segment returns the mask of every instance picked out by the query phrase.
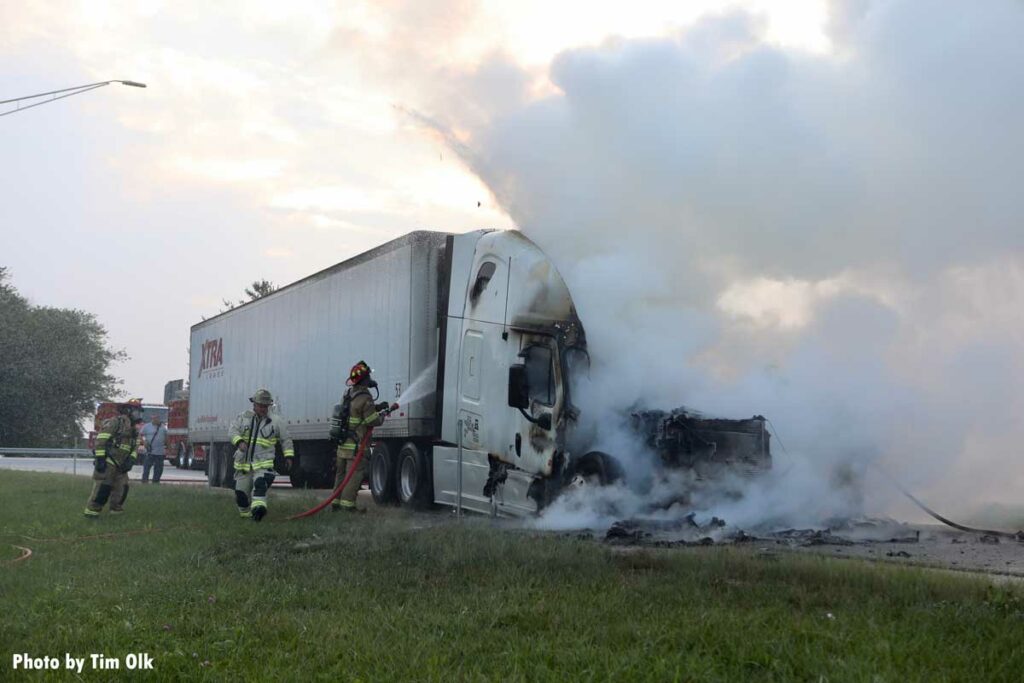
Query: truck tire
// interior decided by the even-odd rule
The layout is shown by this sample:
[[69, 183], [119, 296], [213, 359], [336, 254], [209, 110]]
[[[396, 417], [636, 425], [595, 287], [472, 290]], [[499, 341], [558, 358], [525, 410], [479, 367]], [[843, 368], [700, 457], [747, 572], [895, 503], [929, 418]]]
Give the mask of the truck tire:
[[229, 489], [234, 489], [235, 485], [234, 474], [234, 457], [233, 459], [234, 448], [227, 444], [223, 444], [220, 457], [221, 461], [221, 487]]
[[406, 442], [398, 453], [397, 492], [402, 506], [417, 510], [423, 510], [429, 508], [433, 502], [432, 471], [429, 457], [414, 442]]
[[624, 472], [621, 466], [616, 459], [606, 453], [599, 451], [592, 451], [585, 454], [578, 463], [575, 469], [575, 473], [602, 486], [613, 484], [623, 478]]
[[396, 459], [386, 442], [379, 442], [373, 448], [370, 458], [369, 470], [370, 490], [376, 505], [395, 505], [398, 501], [398, 496], [396, 488]]
[[292, 468], [289, 472], [289, 480], [292, 487], [301, 489], [307, 487], [307, 482], [306, 473], [299, 467], [298, 463], [293, 463]]
[[207, 475], [209, 487], [219, 487], [221, 484], [221, 457], [219, 448], [214, 447], [207, 449]]

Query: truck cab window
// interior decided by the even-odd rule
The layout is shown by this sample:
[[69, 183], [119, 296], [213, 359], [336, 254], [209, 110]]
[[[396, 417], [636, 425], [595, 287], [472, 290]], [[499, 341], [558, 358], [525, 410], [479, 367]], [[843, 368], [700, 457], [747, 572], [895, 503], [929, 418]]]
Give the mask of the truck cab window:
[[589, 384], [590, 358], [586, 350], [580, 347], [568, 347], [563, 354], [563, 367], [565, 375], [565, 382], [568, 404], [572, 407], [578, 408], [575, 397], [582, 395]]
[[553, 357], [551, 349], [545, 346], [535, 345], [527, 348], [525, 352], [525, 363], [527, 380], [529, 388], [529, 397], [531, 401], [535, 401], [546, 406], [553, 406], [555, 398], [554, 376], [552, 361]]
[[481, 266], [478, 272], [471, 291], [470, 296], [471, 301], [475, 302], [479, 297], [487, 286], [494, 274], [496, 269], [495, 263], [491, 262], [484, 262]]

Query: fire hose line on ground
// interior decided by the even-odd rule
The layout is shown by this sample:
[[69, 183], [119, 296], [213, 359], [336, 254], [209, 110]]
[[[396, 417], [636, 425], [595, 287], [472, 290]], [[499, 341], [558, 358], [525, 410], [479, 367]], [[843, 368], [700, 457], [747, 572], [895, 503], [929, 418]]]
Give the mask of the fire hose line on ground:
[[22, 561], [27, 559], [32, 556], [33, 553], [31, 549], [24, 547], [12, 544], [12, 547], [20, 551], [21, 551], [21, 555], [14, 559], [10, 560], [6, 560], [6, 564], [14, 564]]
[[919, 508], [938, 521], [957, 530], [1014, 539], [1020, 541], [1024, 541], [1024, 532], [1020, 531], [1014, 533], [997, 530], [983, 529], [970, 527], [956, 523], [934, 511], [906, 490], [898, 481], [875, 463], [874, 468], [891, 482], [898, 490]]
[[324, 509], [334, 500], [339, 496], [357, 469], [363, 457], [374, 428], [369, 428], [360, 443], [355, 457], [344, 479], [333, 491], [328, 498], [313, 508], [306, 511], [287, 518], [289, 520], [299, 519], [312, 516], [318, 513]]

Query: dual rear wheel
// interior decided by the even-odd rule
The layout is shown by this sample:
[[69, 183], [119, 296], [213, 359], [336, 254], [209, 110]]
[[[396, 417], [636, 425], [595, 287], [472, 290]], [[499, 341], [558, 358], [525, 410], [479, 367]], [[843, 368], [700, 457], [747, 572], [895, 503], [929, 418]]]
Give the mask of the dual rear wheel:
[[420, 510], [429, 508], [433, 504], [432, 470], [429, 449], [410, 441], [403, 443], [396, 454], [393, 450], [397, 444], [382, 441], [377, 444], [372, 452], [369, 468], [370, 490], [377, 505], [392, 505], [399, 504], [404, 507]]

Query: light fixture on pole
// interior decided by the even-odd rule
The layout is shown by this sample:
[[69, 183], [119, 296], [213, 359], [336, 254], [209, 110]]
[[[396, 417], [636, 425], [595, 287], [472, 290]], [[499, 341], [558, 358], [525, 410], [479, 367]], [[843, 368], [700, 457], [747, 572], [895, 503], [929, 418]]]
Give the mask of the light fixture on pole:
[[[17, 108], [4, 112], [0, 112], [0, 116], [4, 116], [22, 111], [58, 100], [102, 87], [114, 83], [120, 83], [127, 86], [145, 88], [147, 84], [129, 80], [111, 80], [89, 84], [27, 96], [0, 101], [0, 105], [12, 103], [18, 103]], [[30, 100], [49, 96], [50, 99], [22, 106], [21, 101]]]

